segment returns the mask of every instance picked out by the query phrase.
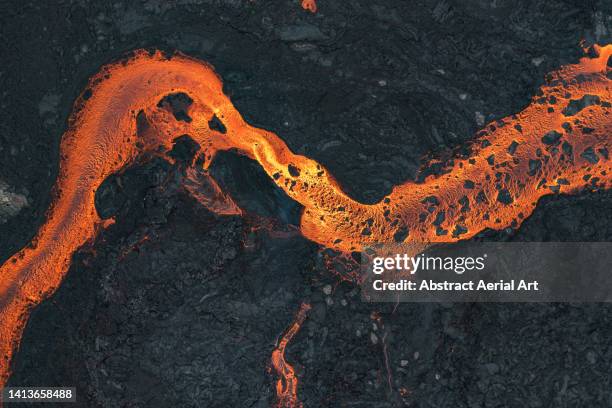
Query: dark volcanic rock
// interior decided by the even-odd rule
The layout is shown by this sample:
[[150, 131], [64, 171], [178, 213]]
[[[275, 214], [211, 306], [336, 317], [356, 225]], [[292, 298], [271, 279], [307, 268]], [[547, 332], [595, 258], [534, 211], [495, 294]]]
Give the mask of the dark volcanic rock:
[[547, 145], [551, 145], [555, 146], [559, 144], [562, 136], [562, 134], [558, 132], [553, 130], [545, 134], [541, 139], [543, 143]]
[[505, 205], [509, 205], [510, 204], [514, 201], [511, 194], [506, 188], [499, 190], [497, 198], [497, 201]]
[[[248, 214], [245, 218], [218, 218], [204, 210], [181, 189], [182, 165], [193, 152], [189, 144], [177, 144], [177, 167], [156, 160], [109, 178], [95, 196], [99, 215], [117, 217], [117, 223], [76, 256], [59, 292], [34, 310], [14, 362], [9, 385], [75, 385], [81, 407], [268, 407], [274, 402], [274, 375], [268, 371], [271, 351], [302, 301], [311, 302], [310, 316], [285, 352], [299, 379], [298, 395], [307, 407], [607, 407], [612, 403], [609, 369], [611, 363], [612, 309], [604, 304], [370, 304], [362, 301], [357, 287], [336, 277], [351, 268], [338, 260], [331, 274], [325, 267], [330, 251], [321, 251], [295, 234], [301, 208], [273, 187], [259, 166], [229, 152], [218, 157], [209, 172]], [[0, 114], [0, 174], [12, 193], [25, 195], [28, 203], [0, 224], [0, 256], [3, 260], [30, 241], [44, 217], [58, 164], [58, 143], [74, 100], [99, 66], [138, 46], [177, 50], [212, 63], [224, 82], [225, 90], [248, 123], [276, 132], [292, 150], [321, 162], [349, 194], [364, 202], [377, 202], [397, 184], [415, 178], [426, 151], [443, 157], [474, 135], [478, 128], [523, 109], [551, 71], [581, 57], [580, 41], [610, 43], [610, 9], [607, 1], [421, 1], [319, 0], [317, 15], [302, 11], [297, 0], [278, 2], [241, 0], [40, 2], [9, 0], [0, 15], [2, 107]], [[611, 193], [601, 192], [573, 197], [545, 197], [519, 230], [482, 233], [482, 240], [612, 241]], [[563, 132], [545, 136], [572, 160], [571, 135], [586, 129], [568, 119]], [[178, 94], [166, 102], [177, 119], [188, 120], [188, 101]], [[558, 108], [570, 116], [598, 101], [588, 97]], [[510, 192], [501, 190], [497, 198], [478, 193], [477, 202], [511, 203]], [[432, 195], [418, 211], [436, 213], [440, 200]], [[437, 227], [438, 235], [462, 234], [465, 226]], [[528, 164], [535, 176], [542, 165], [544, 145], [538, 160]], [[223, 118], [214, 118], [208, 127], [224, 133]], [[592, 150], [584, 158], [603, 160], [609, 153]], [[397, 225], [396, 240], [401, 242], [409, 232]], [[464, 180], [465, 189], [477, 188], [472, 180]], [[424, 175], [444, 171], [442, 163]], [[509, 153], [520, 153], [521, 146], [510, 146]], [[548, 181], [563, 192], [561, 181]], [[478, 138], [483, 147], [496, 142]]]
[[601, 102], [600, 97], [596, 95], [586, 95], [579, 99], [571, 99], [567, 106], [562, 112], [565, 116], [571, 116], [575, 115], [582, 110], [590, 106], [602, 103]]

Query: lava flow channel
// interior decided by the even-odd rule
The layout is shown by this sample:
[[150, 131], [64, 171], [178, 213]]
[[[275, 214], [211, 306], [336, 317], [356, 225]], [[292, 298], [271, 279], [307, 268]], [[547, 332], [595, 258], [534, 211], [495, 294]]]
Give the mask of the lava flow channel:
[[277, 397], [276, 408], [302, 408], [302, 403], [298, 400], [297, 391], [298, 380], [296, 376], [294, 368], [285, 360], [285, 350], [288, 344], [300, 329], [311, 307], [309, 303], [302, 303], [291, 325], [285, 333], [279, 340], [271, 358], [272, 367], [279, 377], [276, 383], [276, 393]]
[[[466, 157], [453, 160], [442, 175], [429, 177], [422, 183], [408, 182], [395, 187], [387, 197], [372, 206], [351, 199], [322, 165], [304, 156], [294, 154], [276, 134], [247, 124], [222, 90], [222, 81], [207, 63], [181, 55], [168, 57], [159, 52], [137, 51], [121, 61], [104, 66], [90, 81], [86, 89], [76, 102], [60, 146], [60, 168], [46, 220], [31, 243], [7, 260], [0, 268], [0, 386], [7, 380], [11, 356], [19, 341], [29, 310], [57, 288], [66, 272], [73, 253], [107, 224], [95, 212], [94, 193], [107, 177], [128, 165], [141, 153], [169, 150], [175, 137], [188, 133], [201, 146], [201, 160], [195, 161], [207, 169], [218, 151], [232, 149], [257, 161], [276, 184], [303, 206], [300, 229], [305, 237], [324, 246], [344, 251], [360, 250], [364, 244], [379, 242], [448, 242], [471, 237], [483, 229], [516, 226], [534, 210], [539, 197], [556, 192], [573, 193], [585, 189], [608, 188], [611, 177], [609, 155], [612, 126], [610, 118], [611, 74], [607, 61], [612, 53], [612, 45], [595, 48], [598, 57], [581, 59], [577, 64], [565, 66], [550, 74], [550, 79], [522, 112], [489, 124], [470, 144], [471, 153]], [[172, 93], [186, 93], [193, 101], [188, 110], [190, 122], [178, 120], [158, 102]], [[224, 126], [210, 126], [220, 120]]]

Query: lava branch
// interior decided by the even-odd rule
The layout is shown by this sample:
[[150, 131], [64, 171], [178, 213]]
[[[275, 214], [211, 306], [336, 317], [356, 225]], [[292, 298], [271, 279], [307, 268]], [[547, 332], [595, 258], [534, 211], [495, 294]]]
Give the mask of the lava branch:
[[285, 349], [288, 344], [300, 329], [311, 307], [309, 303], [302, 303], [291, 325], [277, 343], [277, 347], [273, 351], [271, 359], [272, 366], [279, 378], [276, 383], [276, 389], [277, 399], [276, 408], [301, 408], [302, 404], [297, 397], [297, 390], [298, 380], [293, 367], [285, 361]]
[[[206, 170], [218, 152], [232, 149], [257, 161], [276, 184], [304, 207], [299, 230], [305, 237], [323, 246], [349, 252], [375, 242], [446, 242], [469, 238], [486, 228], [497, 229], [518, 225], [532, 212], [540, 198], [548, 194], [608, 188], [612, 178], [609, 155], [612, 130], [611, 109], [612, 93], [608, 60], [612, 52], [612, 45], [595, 48], [598, 57], [581, 59], [579, 63], [562, 67], [555, 72], [523, 111], [489, 124], [470, 145], [470, 155], [452, 161], [442, 175], [428, 177], [422, 184], [409, 181], [396, 187], [379, 203], [367, 205], [350, 198], [326, 169], [314, 160], [293, 153], [282, 139], [272, 132], [249, 126], [223, 92], [221, 80], [207, 63], [180, 54], [168, 57], [159, 52], [135, 51], [129, 58], [104, 66], [90, 81], [86, 89], [76, 102], [60, 146], [60, 168], [46, 220], [31, 243], [7, 260], [0, 268], [0, 387], [7, 380], [12, 353], [19, 342], [30, 309], [55, 291], [68, 269], [73, 254], [111, 221], [100, 220], [94, 205], [95, 192], [105, 179], [131, 163], [144, 152], [155, 154], [171, 148], [173, 139], [188, 133], [201, 147], [199, 164]], [[187, 112], [192, 122], [179, 121], [158, 102], [172, 93], [186, 93], [193, 101]], [[221, 206], [201, 197], [200, 202], [221, 213], [240, 213], [239, 209], [218, 189], [213, 181], [208, 180], [209, 188], [222, 202]], [[211, 126], [215, 119], [223, 126]]]

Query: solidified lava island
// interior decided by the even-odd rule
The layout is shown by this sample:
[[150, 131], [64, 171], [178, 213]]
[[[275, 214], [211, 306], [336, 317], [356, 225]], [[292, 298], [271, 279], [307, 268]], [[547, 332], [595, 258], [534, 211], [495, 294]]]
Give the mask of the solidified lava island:
[[[409, 181], [395, 187], [390, 194], [376, 204], [363, 204], [348, 196], [325, 167], [310, 158], [293, 153], [278, 135], [248, 124], [222, 91], [222, 81], [208, 64], [181, 54], [172, 55], [138, 50], [122, 60], [105, 66], [91, 80], [74, 105], [68, 128], [61, 141], [60, 168], [47, 218], [30, 244], [14, 255], [0, 269], [0, 347], [3, 357], [0, 363], [0, 379], [3, 385], [8, 377], [11, 358], [19, 342], [30, 309], [55, 291], [68, 269], [72, 255], [113, 220], [102, 220], [96, 212], [94, 196], [102, 182], [144, 154], [164, 156], [178, 136], [187, 134], [200, 145], [200, 152], [191, 166], [207, 169], [219, 151], [233, 150], [258, 162], [270, 178], [291, 198], [303, 206], [300, 228], [301, 235], [322, 246], [345, 252], [359, 251], [363, 245], [381, 242], [416, 242], [425, 244], [467, 239], [484, 230], [518, 226], [533, 211], [541, 197], [555, 193], [576, 193], [581, 191], [608, 188], [612, 179], [609, 156], [612, 131], [612, 69], [609, 65], [612, 45], [594, 48], [596, 55], [550, 73], [546, 83], [523, 111], [486, 125], [465, 149], [466, 153], [449, 161], [442, 174], [428, 177], [421, 183]], [[285, 347], [305, 319], [309, 305], [303, 305], [273, 354], [273, 364], [279, 376], [279, 406], [297, 406], [295, 373], [283, 358]], [[185, 94], [193, 101], [187, 110], [188, 120], [177, 118], [160, 101], [172, 94]], [[216, 202], [200, 201], [218, 214], [233, 214], [241, 212], [229, 197]], [[226, 197], [211, 178], [219, 197]]]

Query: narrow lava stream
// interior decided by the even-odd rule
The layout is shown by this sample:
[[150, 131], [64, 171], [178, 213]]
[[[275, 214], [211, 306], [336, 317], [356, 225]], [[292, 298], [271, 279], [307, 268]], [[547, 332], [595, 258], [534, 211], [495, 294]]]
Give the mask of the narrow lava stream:
[[272, 367], [278, 376], [276, 384], [276, 393], [277, 397], [276, 408], [302, 408], [302, 404], [297, 397], [297, 390], [298, 380], [293, 367], [285, 360], [285, 350], [288, 344], [300, 329], [306, 318], [311, 308], [310, 304], [306, 303], [302, 303], [291, 325], [278, 341], [277, 346], [272, 353], [271, 361]]

